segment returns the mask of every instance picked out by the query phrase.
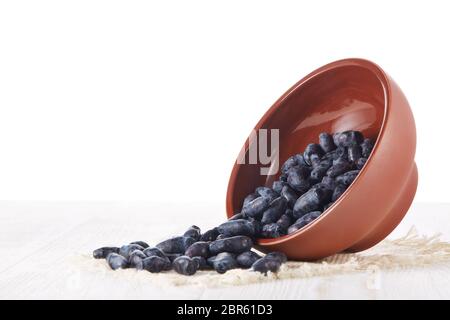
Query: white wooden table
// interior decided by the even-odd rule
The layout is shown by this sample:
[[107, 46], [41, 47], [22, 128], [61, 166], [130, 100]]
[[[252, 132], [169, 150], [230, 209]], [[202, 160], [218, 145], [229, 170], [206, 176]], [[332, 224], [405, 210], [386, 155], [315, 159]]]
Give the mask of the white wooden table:
[[[110, 244], [121, 244], [136, 240], [147, 240], [153, 244], [157, 241], [182, 232], [190, 225], [194, 223], [205, 229], [221, 222], [224, 217], [223, 206], [219, 204], [183, 204], [113, 203], [64, 203], [0, 202], [0, 299], [7, 299], [122, 299], [234, 299], [333, 299], [346, 298], [367, 299], [440, 298], [450, 299], [450, 262], [424, 268], [410, 268], [382, 272], [382, 285], [373, 288], [367, 285], [367, 274], [363, 272], [301, 279], [281, 280], [242, 286], [211, 288], [196, 286], [162, 286], [151, 283], [114, 277], [99, 277], [73, 265], [71, 258], [83, 253], [88, 254], [97, 247]], [[390, 237], [396, 238], [405, 234], [414, 224], [421, 233], [428, 234], [442, 233], [442, 239], [450, 241], [450, 204], [414, 204], [407, 216]]]

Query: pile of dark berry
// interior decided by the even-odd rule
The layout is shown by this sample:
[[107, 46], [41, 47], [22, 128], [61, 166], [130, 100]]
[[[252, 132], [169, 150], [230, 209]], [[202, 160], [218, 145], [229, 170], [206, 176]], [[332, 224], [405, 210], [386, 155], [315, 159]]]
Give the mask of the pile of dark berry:
[[104, 258], [113, 270], [121, 268], [135, 268], [139, 270], [146, 270], [152, 273], [172, 270], [185, 275], [192, 275], [198, 270], [213, 269], [222, 274], [231, 269], [244, 268], [263, 273], [276, 272], [287, 259], [282, 252], [273, 252], [262, 256], [252, 250], [254, 241], [259, 238], [277, 238], [297, 231], [317, 218], [335, 201], [340, 197], [356, 177], [359, 171], [363, 167], [373, 148], [373, 140], [365, 139], [358, 130], [332, 134], [324, 133], [319, 134], [319, 144], [309, 144], [303, 153], [291, 156], [282, 166], [280, 178], [272, 184], [272, 188], [263, 186], [258, 188], [244, 199], [241, 211], [222, 224], [202, 234], [198, 226], [191, 226], [183, 235], [166, 240], [153, 247], [142, 241], [134, 242], [120, 247], [103, 247], [93, 251], [93, 257], [99, 259]]
[[213, 269], [219, 273], [224, 273], [231, 269], [240, 268], [251, 269], [265, 274], [269, 271], [277, 272], [282, 264], [288, 260], [282, 252], [269, 253], [263, 257], [251, 250], [253, 246], [253, 240], [248, 236], [240, 235], [234, 236], [238, 230], [228, 225], [223, 224], [202, 234], [197, 226], [190, 227], [183, 235], [166, 240], [153, 247], [142, 241], [137, 241], [121, 247], [103, 247], [95, 250], [92, 255], [98, 259], [105, 258], [112, 269], [134, 268], [140, 270], [146, 270], [153, 273], [172, 270], [184, 275], [193, 275], [199, 270], [209, 270]]
[[241, 212], [230, 219], [246, 219], [254, 224], [257, 238], [276, 238], [297, 231], [317, 218], [340, 197], [357, 176], [360, 170], [364, 165], [374, 146], [372, 139], [365, 139], [360, 131], [346, 131], [332, 135], [325, 133], [319, 134], [319, 144], [312, 143], [307, 146], [304, 152], [292, 156], [286, 160], [281, 169], [279, 180], [273, 182], [272, 188], [263, 186], [256, 188], [255, 192], [250, 194], [245, 198]]

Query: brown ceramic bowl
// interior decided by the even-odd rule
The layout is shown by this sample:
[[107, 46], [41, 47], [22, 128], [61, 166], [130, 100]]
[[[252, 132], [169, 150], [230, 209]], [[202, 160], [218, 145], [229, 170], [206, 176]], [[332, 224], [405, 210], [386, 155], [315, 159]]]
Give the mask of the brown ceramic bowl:
[[[315, 260], [343, 251], [355, 252], [367, 249], [385, 238], [399, 223], [411, 205], [417, 186], [417, 168], [414, 161], [416, 142], [416, 133], [414, 119], [407, 100], [398, 86], [380, 67], [370, 61], [359, 59], [345, 59], [328, 64], [310, 73], [291, 88], [269, 109], [258, 123], [254, 129], [280, 129], [280, 165], [290, 156], [303, 151], [309, 142], [317, 142], [319, 133], [324, 132], [334, 133], [349, 130], [359, 130], [367, 137], [371, 137], [376, 141], [373, 151], [366, 164], [357, 177], [342, 196], [316, 220], [295, 233], [275, 239], [260, 239], [256, 247], [263, 252], [274, 251], [282, 251], [292, 260]], [[260, 175], [260, 165], [235, 163], [229, 181], [226, 204], [228, 218], [240, 211], [244, 197], [258, 186], [265, 185], [270, 186], [279, 175], [269, 176]], [[248, 150], [248, 139], [243, 148], [247, 156]]]

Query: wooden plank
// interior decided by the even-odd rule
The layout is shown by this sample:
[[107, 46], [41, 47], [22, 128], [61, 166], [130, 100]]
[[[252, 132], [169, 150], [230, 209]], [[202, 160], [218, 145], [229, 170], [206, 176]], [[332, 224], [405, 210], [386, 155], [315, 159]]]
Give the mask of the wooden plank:
[[[446, 264], [423, 268], [411, 268], [379, 272], [376, 276], [366, 272], [300, 279], [282, 280], [242, 286], [230, 286], [215, 288], [196, 286], [163, 286], [148, 281], [142, 272], [125, 277], [101, 267], [95, 272], [85, 272], [83, 263], [92, 263], [88, 258], [79, 265], [76, 259], [83, 254], [89, 254], [97, 246], [117, 244], [138, 240], [148, 240], [152, 244], [171, 235], [179, 234], [196, 220], [200, 226], [211, 227], [223, 220], [220, 205], [176, 204], [117, 203], [2, 203], [0, 205], [0, 215], [0, 254], [3, 258], [0, 262], [0, 298], [14, 299], [29, 298], [33, 299], [76, 298], [84, 299], [103, 298], [155, 299], [162, 298], [183, 299], [187, 298], [202, 299], [322, 299], [355, 298], [359, 299], [402, 298], [450, 298], [450, 265]], [[442, 231], [444, 239], [449, 237], [449, 205], [420, 204], [415, 206], [392, 236], [403, 235], [413, 223], [421, 230], [429, 232]]]

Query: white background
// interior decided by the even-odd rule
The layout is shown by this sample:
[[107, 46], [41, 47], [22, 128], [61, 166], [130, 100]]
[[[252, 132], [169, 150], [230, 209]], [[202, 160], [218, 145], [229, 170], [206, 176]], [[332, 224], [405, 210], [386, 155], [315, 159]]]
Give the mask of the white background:
[[416, 201], [444, 201], [448, 199], [446, 185], [450, 178], [447, 161], [450, 157], [449, 134], [450, 51], [449, 40], [450, 22], [447, 1], [305, 1], [110, 1], [4, 1], [0, 3], [0, 200], [123, 200], [223, 202], [230, 170], [242, 144], [251, 129], [269, 106], [288, 88], [307, 73], [328, 62], [347, 57], [367, 58], [381, 65], [400, 85], [409, 99], [416, 119], [418, 138], [417, 157], [420, 179]]

